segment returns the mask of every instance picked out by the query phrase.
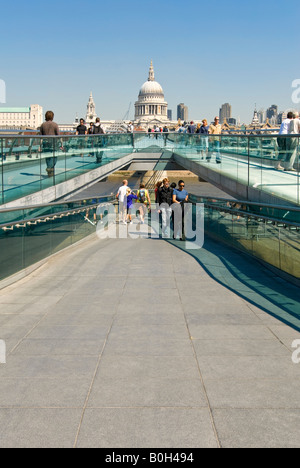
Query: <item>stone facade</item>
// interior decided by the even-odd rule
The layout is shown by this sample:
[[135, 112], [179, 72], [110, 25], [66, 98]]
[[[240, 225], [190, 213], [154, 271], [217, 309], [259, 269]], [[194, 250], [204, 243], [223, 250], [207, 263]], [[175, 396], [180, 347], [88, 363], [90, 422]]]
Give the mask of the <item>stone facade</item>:
[[155, 79], [153, 64], [151, 60], [148, 80], [142, 86], [139, 93], [138, 100], [135, 104], [135, 125], [146, 129], [150, 126], [157, 124], [158, 125], [163, 125], [169, 123], [167, 112], [168, 110], [168, 104], [165, 100], [163, 90], [161, 86]]
[[36, 129], [40, 127], [43, 122], [43, 108], [39, 105], [31, 105], [30, 107], [22, 108], [0, 108], [0, 128], [29, 128]]

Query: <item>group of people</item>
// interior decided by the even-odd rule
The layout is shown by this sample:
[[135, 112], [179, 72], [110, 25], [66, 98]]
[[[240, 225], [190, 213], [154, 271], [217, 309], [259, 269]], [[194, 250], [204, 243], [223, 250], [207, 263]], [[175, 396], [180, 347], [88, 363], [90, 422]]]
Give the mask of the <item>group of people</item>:
[[126, 225], [127, 223], [132, 224], [132, 216], [134, 199], [139, 205], [139, 211], [142, 225], [144, 223], [147, 210], [151, 210], [151, 201], [149, 191], [145, 188], [145, 184], [141, 184], [139, 189], [136, 194], [129, 188], [128, 184], [128, 180], [125, 179], [122, 186], [120, 187], [116, 196], [119, 202], [119, 212], [120, 218], [119, 220], [120, 224]]
[[95, 123], [91, 122], [89, 127], [88, 129], [85, 123], [84, 119], [80, 119], [80, 124], [77, 126], [76, 131], [76, 135], [90, 135], [105, 134], [105, 132], [101, 125], [100, 118], [96, 118], [96, 122]]
[[178, 133], [198, 134], [205, 135], [220, 135], [222, 132], [222, 127], [219, 121], [219, 117], [216, 116], [213, 123], [209, 126], [207, 119], [203, 119], [200, 124], [199, 122], [197, 125], [192, 120], [186, 127], [183, 123], [178, 129]]
[[[49, 177], [53, 177], [55, 168], [57, 161], [57, 157], [53, 155], [58, 148], [63, 149], [63, 143], [61, 139], [55, 140], [45, 139], [42, 143], [43, 153], [49, 153], [49, 157], [46, 157], [46, 171]], [[41, 125], [40, 130], [40, 134], [43, 136], [60, 136], [60, 131], [57, 123], [54, 122], [54, 115], [53, 111], [47, 111], [45, 115], [45, 122]], [[95, 123], [90, 123], [89, 129], [86, 127], [84, 119], [80, 119], [80, 125], [77, 126], [76, 131], [76, 135], [97, 135], [104, 134], [105, 132], [101, 125], [100, 118], [97, 118]], [[97, 149], [95, 152], [95, 150], [90, 153], [91, 156], [96, 156], [97, 163], [101, 163], [103, 155], [103, 151], [99, 153]]]
[[[184, 206], [188, 201], [189, 195], [185, 188], [185, 183], [182, 179], [178, 183], [178, 189], [176, 183], [170, 184], [170, 179], [166, 178], [163, 181], [157, 182], [155, 190], [155, 202], [162, 221], [162, 236], [167, 238], [170, 234], [169, 229], [171, 220], [173, 224], [174, 238], [184, 239]], [[138, 208], [141, 224], [145, 224], [145, 217], [147, 212], [151, 212], [151, 200], [149, 192], [142, 182], [139, 189], [136, 193], [129, 188], [128, 184], [128, 180], [124, 180], [122, 186], [120, 187], [116, 196], [119, 203], [119, 223], [125, 225], [133, 223], [132, 216], [134, 209], [134, 202], [138, 204]]]
[[288, 138], [283, 135], [293, 135], [300, 134], [300, 121], [298, 112], [288, 112], [287, 117], [282, 123], [279, 133], [280, 136], [277, 139], [279, 150], [279, 161], [277, 166], [277, 170], [282, 171], [297, 172], [294, 166], [297, 155], [297, 138]]

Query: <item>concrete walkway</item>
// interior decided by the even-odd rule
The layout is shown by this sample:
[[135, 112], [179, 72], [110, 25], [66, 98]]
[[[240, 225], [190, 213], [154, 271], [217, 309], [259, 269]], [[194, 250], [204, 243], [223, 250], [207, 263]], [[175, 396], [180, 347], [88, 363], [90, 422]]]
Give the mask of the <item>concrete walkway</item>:
[[[213, 268], [228, 280], [233, 271], [223, 262], [222, 268], [217, 261], [224, 255], [233, 255], [247, 270], [247, 263], [241, 256], [208, 241], [200, 252], [198, 261], [172, 244], [162, 240], [111, 240], [103, 241], [93, 238], [58, 255], [26, 279], [0, 292], [0, 338], [7, 344], [7, 364], [0, 364], [0, 447], [150, 447], [154, 448], [233, 447], [300, 447], [300, 366], [292, 363], [291, 344], [300, 334], [274, 317], [271, 293], [269, 299], [236, 277], [235, 287], [239, 295], [232, 292], [211, 273]], [[298, 291], [264, 270], [257, 263], [250, 262], [249, 274], [268, 277], [277, 290], [286, 291], [286, 304], [293, 300]], [[261, 307], [253, 294], [263, 297], [264, 303]], [[249, 293], [253, 300], [244, 298]], [[273, 317], [266, 312], [269, 307]]]

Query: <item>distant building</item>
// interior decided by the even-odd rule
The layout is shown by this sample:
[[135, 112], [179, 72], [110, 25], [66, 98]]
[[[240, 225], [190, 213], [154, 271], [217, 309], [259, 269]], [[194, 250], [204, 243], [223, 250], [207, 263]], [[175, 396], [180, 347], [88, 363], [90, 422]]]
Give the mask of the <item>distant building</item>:
[[232, 114], [232, 106], [228, 103], [224, 103], [220, 109], [219, 113], [220, 123], [223, 124], [225, 120], [229, 121], [230, 118], [231, 120]]
[[168, 107], [168, 103], [165, 101], [163, 88], [161, 86], [155, 79], [154, 69], [152, 60], [149, 71], [148, 80], [142, 86], [139, 93], [138, 100], [135, 104], [135, 124], [137, 127], [146, 129], [150, 126], [155, 125], [161, 125], [169, 122], [167, 113]]
[[278, 106], [276, 105], [272, 105], [272, 106], [268, 108], [266, 114], [266, 118], [270, 120], [268, 121], [275, 120], [273, 121], [277, 122], [278, 114]]
[[86, 120], [85, 118], [86, 123], [95, 122], [97, 117], [96, 110], [96, 108], [92, 93], [91, 91], [87, 107]]
[[253, 118], [251, 124], [250, 124], [252, 128], [256, 128], [261, 127], [261, 126], [258, 116], [258, 112], [256, 108], [255, 107]]
[[278, 116], [278, 120], [277, 121], [278, 125], [281, 125], [283, 121], [287, 118], [287, 112], [280, 112]]
[[177, 107], [177, 119], [180, 119], [182, 121], [188, 121], [188, 107], [183, 104], [185, 103], [180, 103]]
[[40, 127], [43, 122], [43, 108], [39, 105], [31, 105], [30, 107], [10, 108], [5, 107], [1, 108], [0, 106], [0, 128], [31, 128], [36, 129]]
[[258, 112], [258, 117], [260, 124], [262, 124], [266, 122], [266, 111], [264, 109], [260, 109]]
[[168, 110], [167, 114], [168, 116], [168, 118], [171, 122], [172, 120], [172, 110]]
[[238, 125], [237, 124], [237, 119], [231, 117], [231, 118], [228, 119], [228, 124], [234, 126]]

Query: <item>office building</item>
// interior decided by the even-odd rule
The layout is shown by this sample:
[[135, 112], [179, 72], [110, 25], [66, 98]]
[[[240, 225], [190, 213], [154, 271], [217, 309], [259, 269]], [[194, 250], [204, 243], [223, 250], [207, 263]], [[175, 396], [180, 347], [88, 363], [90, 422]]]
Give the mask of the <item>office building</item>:
[[188, 121], [188, 107], [183, 104], [185, 103], [180, 103], [177, 107], [177, 119], [179, 119], [186, 122]]
[[220, 109], [219, 113], [220, 123], [223, 124], [226, 119], [227, 121], [232, 118], [232, 106], [228, 103], [224, 103]]
[[277, 122], [278, 114], [278, 107], [277, 105], [273, 105], [267, 109], [266, 117], [270, 120], [269, 121], [273, 120], [273, 121]]
[[1, 108], [0, 106], [0, 128], [31, 128], [36, 129], [40, 127], [43, 122], [43, 108], [39, 105], [31, 105], [30, 107], [10, 108], [5, 107]]

